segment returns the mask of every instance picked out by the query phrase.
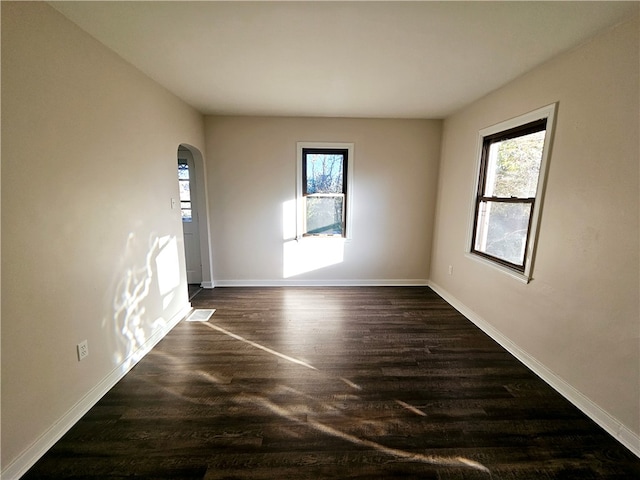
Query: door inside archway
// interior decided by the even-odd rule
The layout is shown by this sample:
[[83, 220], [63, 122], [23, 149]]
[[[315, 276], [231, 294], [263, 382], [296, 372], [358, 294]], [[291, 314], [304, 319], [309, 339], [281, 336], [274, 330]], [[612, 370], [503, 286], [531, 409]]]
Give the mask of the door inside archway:
[[180, 191], [180, 198], [187, 274], [187, 283], [200, 285], [202, 282], [202, 266], [200, 248], [200, 240], [198, 208], [196, 190], [196, 171], [192, 154], [187, 148], [180, 147], [178, 151], [178, 179]]

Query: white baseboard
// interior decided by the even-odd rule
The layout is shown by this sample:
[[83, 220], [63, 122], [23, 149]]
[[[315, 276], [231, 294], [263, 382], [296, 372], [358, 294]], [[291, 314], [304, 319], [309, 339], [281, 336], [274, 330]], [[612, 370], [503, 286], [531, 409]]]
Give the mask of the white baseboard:
[[640, 436], [634, 432], [570, 384], [532, 356], [522, 349], [489, 323], [440, 286], [430, 281], [429, 285], [434, 291], [499, 344], [513, 355], [543, 380], [589, 417], [596, 423], [637, 456], [640, 457]]
[[320, 287], [325, 286], [427, 286], [429, 281], [422, 279], [381, 279], [347, 280], [322, 280], [280, 279], [278, 280], [217, 280], [214, 284], [218, 287], [267, 287], [298, 286], [302, 287], [307, 286], [316, 286]]
[[215, 287], [215, 285], [213, 281], [205, 281], [201, 283], [201, 287], [205, 289], [211, 289]]
[[65, 414], [59, 419], [41, 436], [16, 459], [1, 472], [0, 478], [10, 480], [18, 479], [23, 475], [73, 426], [120, 380], [161, 340], [191, 311], [191, 304], [186, 304], [180, 312], [171, 319], [163, 329], [156, 332], [137, 350], [125, 359], [81, 399]]

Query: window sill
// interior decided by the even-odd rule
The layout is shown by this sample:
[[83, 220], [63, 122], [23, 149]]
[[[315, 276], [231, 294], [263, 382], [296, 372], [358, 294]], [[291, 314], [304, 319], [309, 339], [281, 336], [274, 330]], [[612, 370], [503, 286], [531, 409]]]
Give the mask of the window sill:
[[338, 242], [349, 243], [351, 239], [350, 237], [344, 237], [337, 235], [304, 235], [298, 236], [295, 240], [299, 242], [303, 241], [306, 242]]

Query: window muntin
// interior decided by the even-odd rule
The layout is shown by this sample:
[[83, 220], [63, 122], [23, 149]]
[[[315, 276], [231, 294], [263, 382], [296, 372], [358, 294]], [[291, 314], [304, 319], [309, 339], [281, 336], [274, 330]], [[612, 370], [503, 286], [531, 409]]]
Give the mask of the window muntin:
[[478, 176], [470, 234], [470, 253], [526, 281], [530, 279], [542, 201], [546, 171], [554, 122], [556, 103], [530, 113], [480, 131]]
[[302, 186], [303, 236], [346, 236], [347, 184], [348, 150], [336, 148], [302, 148]]

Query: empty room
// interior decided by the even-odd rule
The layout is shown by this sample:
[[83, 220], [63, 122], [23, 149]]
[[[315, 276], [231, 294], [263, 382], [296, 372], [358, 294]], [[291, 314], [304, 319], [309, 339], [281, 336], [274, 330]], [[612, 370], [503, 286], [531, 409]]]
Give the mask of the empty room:
[[267, 1], [1, 2], [1, 478], [11, 479], [325, 479], [623, 479], [640, 477], [640, 3], [634, 2]]

